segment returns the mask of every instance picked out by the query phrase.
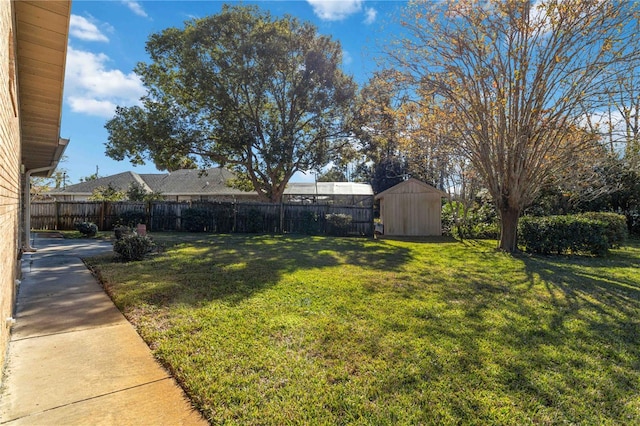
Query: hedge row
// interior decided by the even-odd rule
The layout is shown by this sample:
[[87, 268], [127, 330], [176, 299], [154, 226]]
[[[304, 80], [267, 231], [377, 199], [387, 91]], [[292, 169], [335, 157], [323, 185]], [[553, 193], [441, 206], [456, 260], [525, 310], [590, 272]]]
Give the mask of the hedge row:
[[577, 216], [599, 221], [604, 222], [606, 227], [606, 236], [610, 247], [613, 248], [620, 247], [625, 241], [628, 235], [627, 217], [620, 214], [604, 212], [589, 212], [587, 213], [583, 213]]
[[588, 213], [579, 215], [552, 216], [542, 217], [523, 217], [519, 223], [519, 243], [525, 247], [526, 251], [541, 254], [550, 254], [577, 253], [584, 252], [596, 255], [605, 255], [610, 248], [620, 246], [626, 238], [626, 220], [624, 216], [611, 213]]

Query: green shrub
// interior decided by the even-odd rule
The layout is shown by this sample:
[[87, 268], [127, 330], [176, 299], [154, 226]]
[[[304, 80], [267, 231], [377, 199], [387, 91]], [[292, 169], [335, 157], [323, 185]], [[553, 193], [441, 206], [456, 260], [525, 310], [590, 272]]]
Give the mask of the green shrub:
[[619, 247], [625, 243], [628, 233], [627, 218], [623, 215], [607, 212], [589, 212], [578, 215], [579, 216], [598, 221], [604, 222], [606, 225], [606, 234], [609, 245], [610, 248]]
[[328, 226], [328, 233], [332, 235], [341, 236], [347, 235], [350, 226], [352, 222], [352, 216], [347, 214], [329, 214], [325, 215]]
[[210, 229], [211, 215], [207, 210], [196, 208], [186, 208], [182, 213], [182, 229], [191, 232], [204, 232]]
[[477, 239], [497, 239], [500, 234], [499, 224], [496, 222], [489, 223], [481, 222], [472, 226], [468, 236], [468, 238]]
[[134, 230], [130, 227], [122, 225], [118, 225], [114, 227], [114, 235], [117, 241], [118, 240], [119, 240], [125, 236], [130, 234], [134, 232]]
[[465, 215], [465, 208], [462, 202], [456, 201], [451, 201], [444, 204], [442, 208], [442, 227], [443, 235], [451, 236], [458, 239], [494, 239], [498, 238], [500, 233], [497, 215], [495, 208], [491, 203], [481, 203], [474, 202], [468, 209]]
[[640, 211], [636, 210], [635, 211], [627, 212], [626, 216], [628, 223], [628, 229], [629, 233], [635, 236], [640, 236]]
[[132, 233], [124, 236], [114, 242], [114, 251], [121, 256], [124, 261], [137, 261], [142, 260], [147, 253], [151, 252], [155, 245], [149, 237]]
[[133, 210], [129, 210], [120, 214], [117, 219], [117, 225], [120, 225], [132, 228], [139, 224], [146, 224], [147, 220], [147, 216], [145, 212]]
[[222, 233], [229, 233], [233, 231], [234, 221], [234, 207], [229, 206], [224, 208], [216, 208], [214, 214], [215, 228], [215, 232]]
[[607, 237], [607, 223], [576, 215], [558, 216], [534, 217], [529, 216], [521, 218], [519, 222], [519, 243], [525, 247], [528, 252], [543, 254], [555, 254], [587, 252], [596, 255], [605, 255], [610, 247]]
[[301, 229], [302, 233], [309, 235], [316, 235], [320, 232], [320, 228], [319, 217], [317, 213], [310, 211], [304, 211], [302, 214], [301, 225]]
[[98, 231], [98, 228], [96, 224], [92, 222], [79, 222], [74, 224], [75, 229], [85, 236], [90, 237], [92, 237], [96, 235]]
[[257, 209], [253, 208], [248, 211], [247, 215], [246, 230], [249, 233], [259, 233], [264, 232], [264, 220], [262, 212]]

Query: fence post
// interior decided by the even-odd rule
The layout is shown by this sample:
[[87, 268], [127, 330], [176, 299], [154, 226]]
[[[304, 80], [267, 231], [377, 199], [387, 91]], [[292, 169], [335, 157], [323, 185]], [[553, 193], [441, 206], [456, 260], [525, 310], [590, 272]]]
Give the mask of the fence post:
[[149, 231], [153, 230], [152, 225], [152, 202], [153, 201], [149, 200], [145, 202], [145, 212], [148, 228]]
[[282, 235], [284, 232], [284, 204], [281, 198], [279, 213], [279, 231]]
[[60, 230], [59, 215], [59, 203], [56, 199], [54, 202], [54, 229], [56, 230]]
[[236, 233], [237, 231], [237, 202], [234, 198], [234, 200], [232, 204], [233, 214], [233, 218], [232, 233]]
[[101, 205], [100, 206], [99, 219], [100, 225], [100, 229], [103, 230], [106, 228], [105, 219], [105, 201], [102, 201]]

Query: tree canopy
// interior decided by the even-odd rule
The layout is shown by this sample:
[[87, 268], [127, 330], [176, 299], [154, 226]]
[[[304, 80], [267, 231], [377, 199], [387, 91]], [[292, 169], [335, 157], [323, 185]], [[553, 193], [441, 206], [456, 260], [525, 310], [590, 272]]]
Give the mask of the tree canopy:
[[184, 28], [169, 28], [150, 36], [146, 48], [152, 62], [138, 64], [135, 71], [141, 78], [148, 91], [140, 106], [116, 108], [116, 116], [105, 125], [109, 133], [106, 154], [117, 160], [128, 158], [136, 165], [151, 159], [161, 170], [214, 164], [234, 169], [238, 177], [236, 184], [255, 189], [264, 200], [278, 201], [292, 175], [299, 170], [320, 169], [348, 143], [350, 106], [357, 90], [352, 78], [341, 71], [342, 51], [339, 43], [319, 34], [313, 26], [290, 17], [276, 19], [255, 7], [225, 6], [219, 14], [186, 22]]
[[412, 85], [416, 101], [424, 108], [443, 105], [456, 136], [455, 145], [475, 167], [494, 200], [501, 220], [500, 249], [516, 251], [518, 218], [523, 209], [536, 198], [543, 183], [560, 176], [588, 156], [589, 149], [597, 149], [596, 137], [585, 126], [586, 112], [599, 109], [603, 93], [621, 73], [633, 71], [639, 56], [636, 7], [632, 2], [591, 0], [496, 1], [474, 0], [444, 1], [417, 0], [411, 4], [402, 23], [408, 31], [400, 36], [388, 53], [393, 64], [402, 71], [405, 82]]

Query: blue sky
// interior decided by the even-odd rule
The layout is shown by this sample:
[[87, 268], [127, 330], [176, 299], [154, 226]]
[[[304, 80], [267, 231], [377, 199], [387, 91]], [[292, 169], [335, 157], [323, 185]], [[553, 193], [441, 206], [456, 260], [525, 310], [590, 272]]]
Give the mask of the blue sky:
[[[399, 14], [405, 1], [334, 0], [227, 2], [210, 0], [190, 1], [134, 1], [130, 0], [94, 1], [73, 0], [66, 69], [61, 137], [71, 139], [65, 153], [66, 159], [58, 168], [67, 171], [67, 183], [77, 183], [80, 178], [96, 173], [96, 166], [101, 177], [129, 170], [141, 173], [158, 173], [153, 164], [135, 168], [127, 161], [117, 162], [106, 157], [104, 153], [104, 144], [108, 136], [103, 124], [113, 116], [115, 106], [133, 106], [146, 91], [132, 70], [137, 62], [148, 60], [145, 50], [145, 43], [149, 35], [170, 27], [183, 27], [184, 21], [217, 13], [223, 4], [257, 4], [275, 16], [290, 14], [302, 20], [314, 23], [322, 34], [329, 35], [340, 42], [344, 51], [343, 69], [354, 77], [359, 84], [364, 83], [376, 68], [375, 58], [379, 55], [380, 46], [388, 40], [394, 17]], [[314, 180], [311, 175], [297, 174], [294, 181]]]

